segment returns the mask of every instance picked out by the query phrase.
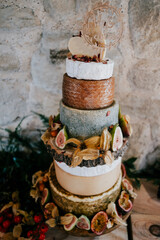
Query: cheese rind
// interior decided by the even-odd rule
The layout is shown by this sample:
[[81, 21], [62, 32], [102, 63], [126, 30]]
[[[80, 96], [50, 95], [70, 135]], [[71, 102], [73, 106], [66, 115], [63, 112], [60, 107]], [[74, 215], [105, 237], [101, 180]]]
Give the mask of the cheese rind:
[[119, 122], [118, 121], [119, 106], [118, 102], [114, 101], [112, 105], [108, 107], [102, 109], [92, 110], [82, 110], [73, 108], [66, 106], [61, 100], [60, 105], [60, 120], [62, 124], [66, 126], [69, 134], [72, 137], [83, 139], [88, 138], [92, 136], [96, 136], [98, 135], [100, 136], [102, 132], [105, 127], [111, 127], [109, 126], [114, 125]]
[[68, 75], [68, 76], [79, 79], [94, 80], [98, 80], [107, 79], [111, 77], [112, 77], [113, 73], [114, 63], [113, 61], [109, 59], [106, 64], [101, 62], [86, 62], [78, 61], [71, 59], [66, 58], [66, 72]]
[[56, 163], [60, 169], [61, 168], [64, 171], [72, 175], [86, 177], [90, 177], [102, 175], [106, 173], [108, 173], [115, 169], [117, 167], [121, 164], [121, 157], [118, 157], [118, 159], [114, 160], [112, 164], [110, 165], [105, 164], [103, 165], [98, 165], [94, 167], [84, 167], [86, 166], [80, 167], [78, 166], [73, 168], [69, 166], [65, 163], [64, 162], [60, 162], [56, 161]]

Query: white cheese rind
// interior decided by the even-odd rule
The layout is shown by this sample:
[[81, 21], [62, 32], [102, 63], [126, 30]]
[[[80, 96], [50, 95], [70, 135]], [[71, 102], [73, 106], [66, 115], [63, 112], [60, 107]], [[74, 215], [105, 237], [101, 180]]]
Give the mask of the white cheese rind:
[[98, 80], [107, 79], [111, 77], [112, 77], [113, 73], [114, 63], [112, 60], [107, 61], [107, 64], [105, 64], [101, 62], [97, 63], [98, 62], [88, 62], [88, 63], [80, 61], [76, 61], [71, 59], [66, 58], [66, 72], [68, 75], [69, 76], [73, 78], [91, 80]]
[[80, 167], [78, 166], [74, 168], [70, 167], [65, 163], [64, 162], [60, 162], [56, 161], [57, 165], [64, 171], [72, 175], [78, 176], [89, 177], [98, 176], [109, 172], [116, 168], [121, 162], [122, 157], [118, 157], [118, 159], [113, 161], [114, 162], [110, 165], [98, 165], [94, 167], [84, 167], [86, 166]]

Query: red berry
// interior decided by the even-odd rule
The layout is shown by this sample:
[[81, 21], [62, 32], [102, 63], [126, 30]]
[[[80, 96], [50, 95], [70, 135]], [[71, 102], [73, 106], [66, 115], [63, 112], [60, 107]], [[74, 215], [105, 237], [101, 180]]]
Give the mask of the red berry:
[[42, 217], [43, 218], [41, 214], [37, 215], [35, 215], [34, 218], [35, 223], [40, 223], [42, 221]]
[[14, 219], [14, 223], [17, 224], [21, 223], [22, 219], [22, 216], [18, 215], [19, 216], [15, 216]]
[[3, 221], [3, 216], [0, 216], [0, 223], [4, 222]]
[[45, 234], [41, 233], [39, 237], [39, 240], [44, 240], [45, 238]]
[[40, 231], [42, 233], [46, 233], [48, 230], [48, 225], [44, 223], [42, 223]]
[[11, 222], [9, 220], [5, 220], [3, 223], [3, 227], [6, 229], [10, 226]]
[[29, 239], [32, 235], [33, 237], [33, 231], [31, 230], [30, 229], [27, 233], [27, 236]]

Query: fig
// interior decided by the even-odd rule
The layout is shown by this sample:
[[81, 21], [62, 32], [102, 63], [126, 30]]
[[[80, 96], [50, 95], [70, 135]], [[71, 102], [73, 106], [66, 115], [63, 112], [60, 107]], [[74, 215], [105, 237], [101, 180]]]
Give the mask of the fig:
[[[52, 202], [50, 202], [46, 204], [44, 208], [44, 215], [45, 219], [48, 219], [52, 218], [52, 211], [56, 208], [57, 209], [56, 205]], [[58, 212], [57, 215], [59, 215]]]
[[55, 139], [55, 143], [58, 148], [63, 149], [64, 149], [65, 145], [66, 140], [67, 142], [68, 137], [65, 125], [63, 128], [63, 129], [60, 130], [57, 135]]
[[93, 218], [91, 222], [91, 230], [97, 235], [101, 235], [104, 231], [106, 228], [106, 227], [108, 220], [108, 215], [103, 211], [101, 211], [97, 213]]
[[118, 124], [115, 124], [111, 130], [110, 132], [112, 136], [111, 147], [112, 151], [116, 151], [120, 149], [122, 147], [123, 143], [123, 135], [121, 129]]
[[121, 198], [118, 200], [118, 204], [119, 206], [122, 211], [122, 213], [124, 213], [128, 212], [132, 209], [133, 205], [131, 201], [132, 200], [130, 200], [126, 198]]
[[125, 178], [126, 176], [126, 169], [124, 164], [122, 162], [121, 164], [121, 168], [122, 174], [122, 178]]
[[85, 215], [81, 215], [78, 219], [76, 226], [81, 229], [90, 230], [90, 221]]
[[49, 188], [44, 188], [43, 192], [42, 193], [41, 204], [43, 205], [47, 203], [48, 201], [49, 203], [50, 197], [50, 193], [48, 189]]
[[119, 124], [122, 130], [123, 136], [126, 137], [127, 137], [131, 136], [133, 131], [132, 132], [132, 128], [130, 124], [130, 117], [127, 115], [120, 115]]
[[67, 231], [71, 231], [75, 226], [77, 224], [77, 220], [78, 220], [76, 216], [70, 213], [66, 213], [68, 214], [65, 214], [65, 216], [73, 216], [73, 218], [70, 224], [64, 225], [64, 229]]

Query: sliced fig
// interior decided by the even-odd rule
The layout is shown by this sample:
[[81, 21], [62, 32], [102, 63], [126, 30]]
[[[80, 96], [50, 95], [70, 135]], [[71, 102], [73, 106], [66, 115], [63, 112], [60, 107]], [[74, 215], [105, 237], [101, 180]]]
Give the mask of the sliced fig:
[[81, 215], [78, 219], [76, 226], [81, 229], [90, 230], [90, 221], [85, 215]]
[[127, 115], [121, 115], [120, 119], [119, 120], [119, 124], [122, 130], [123, 135], [124, 137], [128, 137], [131, 136], [133, 131], [132, 132], [132, 128], [130, 124], [130, 117]]
[[73, 216], [72, 220], [70, 224], [64, 225], [64, 229], [67, 231], [71, 231], [75, 226], [77, 222], [77, 220], [78, 220], [76, 216], [70, 213], [66, 213], [68, 214], [65, 214], [65, 216]]
[[44, 215], [45, 219], [49, 219], [52, 218], [52, 212], [56, 207], [56, 205], [52, 202], [48, 203], [47, 203], [44, 208]]
[[125, 198], [121, 198], [118, 200], [118, 204], [121, 210], [122, 209], [123, 210], [122, 213], [128, 212], [132, 209], [133, 205], [131, 201], [131, 200]]
[[91, 222], [91, 230], [97, 235], [101, 235], [104, 231], [106, 228], [107, 223], [108, 219], [108, 215], [103, 211], [101, 211], [97, 213], [93, 218]]
[[55, 143], [58, 148], [63, 149], [64, 149], [65, 145], [66, 140], [67, 142], [68, 137], [65, 125], [63, 128], [63, 129], [60, 130], [55, 139]]
[[43, 192], [42, 193], [41, 204], [43, 205], [47, 203], [48, 201], [49, 203], [50, 197], [50, 193], [48, 188], [44, 188]]
[[122, 174], [122, 178], [125, 178], [126, 176], [126, 169], [124, 164], [122, 162], [121, 164], [121, 168]]
[[112, 151], [116, 151], [120, 149], [122, 147], [123, 143], [123, 137], [121, 129], [118, 124], [115, 124], [111, 130], [110, 132], [112, 136], [111, 147]]

